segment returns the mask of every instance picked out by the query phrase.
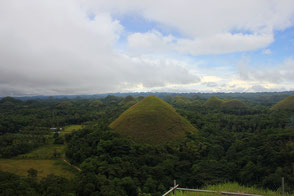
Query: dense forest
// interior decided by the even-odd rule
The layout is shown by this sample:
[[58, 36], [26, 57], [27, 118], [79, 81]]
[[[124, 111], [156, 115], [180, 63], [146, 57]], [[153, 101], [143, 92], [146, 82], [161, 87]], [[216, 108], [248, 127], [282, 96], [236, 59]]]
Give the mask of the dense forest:
[[18, 155], [23, 154], [48, 143], [47, 133], [52, 132], [50, 128], [61, 127], [74, 124], [84, 124], [83, 129], [64, 136], [66, 147], [65, 155], [72, 164], [80, 167], [81, 171], [72, 179], [66, 179], [60, 176], [50, 175], [38, 181], [28, 171], [29, 177], [22, 177], [8, 172], [0, 171], [0, 195], [160, 195], [169, 189], [175, 178], [182, 187], [196, 188], [211, 184], [234, 182], [248, 186], [255, 186], [275, 190], [279, 189], [282, 177], [285, 177], [286, 191], [294, 194], [294, 111], [289, 104], [288, 109], [273, 109], [273, 105], [292, 94], [288, 93], [240, 94], [161, 94], [157, 95], [175, 108], [178, 113], [189, 121], [198, 130], [188, 133], [184, 139], [155, 145], [135, 141], [130, 137], [124, 137], [109, 127], [110, 123], [126, 110], [144, 98], [145, 94], [135, 94], [124, 97], [111, 95], [99, 98], [88, 97], [66, 98], [51, 98], [24, 100], [8, 97], [0, 99], [0, 158], [12, 158]]

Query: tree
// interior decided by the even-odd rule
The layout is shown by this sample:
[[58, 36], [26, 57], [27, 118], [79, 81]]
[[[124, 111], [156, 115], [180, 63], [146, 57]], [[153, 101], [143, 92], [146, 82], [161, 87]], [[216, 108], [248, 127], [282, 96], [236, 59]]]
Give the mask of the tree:
[[64, 144], [64, 139], [61, 137], [57, 137], [56, 139], [55, 137], [54, 144]]
[[58, 138], [59, 137], [59, 133], [58, 132], [54, 132], [53, 138]]
[[29, 177], [33, 177], [33, 178], [37, 177], [38, 171], [36, 169], [32, 168], [30, 168], [27, 172]]

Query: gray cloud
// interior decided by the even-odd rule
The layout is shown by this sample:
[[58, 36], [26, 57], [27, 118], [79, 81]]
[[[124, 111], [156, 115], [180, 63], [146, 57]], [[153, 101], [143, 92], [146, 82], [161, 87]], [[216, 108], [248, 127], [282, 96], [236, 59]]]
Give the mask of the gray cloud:
[[234, 52], [245, 51], [253, 50], [265, 47], [274, 41], [272, 33], [256, 34], [252, 34], [248, 35], [239, 33], [240, 34], [224, 33], [207, 36], [198, 37], [197, 39], [178, 39], [170, 35], [164, 36], [160, 33], [156, 31], [151, 32], [143, 33], [136, 33], [129, 35], [128, 40], [128, 44], [130, 49], [136, 50], [140, 50], [146, 52], [157, 52], [170, 50], [175, 51], [182, 53], [188, 53], [193, 55], [214, 54], [221, 54]]
[[192, 74], [182, 62], [165, 58], [141, 56], [131, 56], [125, 52], [118, 52], [114, 48], [123, 28], [118, 21], [113, 20], [107, 12], [98, 12], [93, 20], [89, 20], [88, 14], [77, 1], [46, 1], [32, 0], [23, 2], [12, 0], [10, 1], [0, 1], [0, 96], [13, 95], [58, 94], [98, 93], [122, 91], [139, 87], [163, 87], [172, 84], [179, 84], [183, 85], [200, 81], [199, 77]]
[[[293, 25], [294, 2], [290, 0], [281, 1], [277, 0], [269, 1], [242, 0], [237, 2], [233, 0], [211, 0], [205, 1], [189, 0], [185, 3], [178, 1], [161, 0], [157, 1], [147, 0], [134, 1], [128, 0], [121, 1], [109, 0], [90, 1], [73, 0], [28, 0], [24, 1], [10, 0], [0, 2], [0, 96], [12, 95], [101, 93], [142, 89], [148, 90], [157, 89], [180, 90], [183, 86], [200, 83], [200, 78], [193, 73], [201, 73], [190, 69], [188, 64], [184, 62], [184, 54], [218, 54], [259, 49], [265, 47], [274, 41], [274, 31], [285, 29]], [[239, 66], [240, 77], [244, 80], [267, 81], [278, 83], [286, 81], [293, 81], [293, 59], [281, 65], [267, 70], [254, 70], [244, 65]], [[135, 13], [150, 21], [155, 22], [162, 28], [170, 28], [180, 33], [183, 37], [179, 38], [174, 35], [167, 35], [150, 29], [149, 33], [134, 33], [126, 32], [120, 21], [114, 20], [113, 15], [122, 16], [131, 13]], [[128, 35], [129, 48], [119, 51], [117, 47], [121, 34]], [[174, 59], [167, 55], [171, 51], [179, 55], [181, 60]], [[214, 87], [214, 83], [207, 83], [205, 87]], [[96, 16], [89, 20], [89, 15]], [[164, 57], [161, 52], [166, 52]], [[165, 5], [169, 5], [168, 11]]]
[[246, 90], [249, 92], [267, 92], [270, 90], [261, 85], [255, 85]]
[[246, 65], [246, 62], [241, 62], [238, 66], [238, 72], [242, 80], [252, 81], [269, 82], [273, 83], [278, 84], [285, 82], [294, 81], [294, 60], [292, 59], [287, 59], [285, 62], [279, 65], [273, 67], [269, 67], [257, 68], [253, 69]]
[[253, 86], [247, 89], [246, 92], [273, 92], [282, 91], [286, 91], [287, 89], [283, 87], [275, 88], [267, 88], [262, 85], [253, 85]]
[[219, 85], [215, 82], [204, 82], [200, 84], [207, 86], [208, 87], [216, 87]]

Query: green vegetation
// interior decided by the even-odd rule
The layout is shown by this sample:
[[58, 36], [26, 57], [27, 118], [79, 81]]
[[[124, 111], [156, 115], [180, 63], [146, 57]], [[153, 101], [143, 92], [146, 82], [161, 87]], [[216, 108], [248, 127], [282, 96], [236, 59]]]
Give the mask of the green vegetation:
[[120, 117], [110, 124], [110, 127], [117, 131], [124, 136], [129, 136], [137, 141], [144, 142], [152, 144], [159, 144], [181, 139], [181, 138], [185, 137], [187, 132], [193, 132], [197, 130], [185, 119], [176, 113], [175, 109], [170, 105], [159, 98], [154, 96], [149, 96], [120, 115]]
[[215, 107], [232, 108], [242, 108], [246, 107], [246, 104], [240, 100], [236, 99], [229, 99], [223, 100], [215, 96], [211, 96], [204, 104], [204, 106], [209, 107]]
[[53, 195], [57, 196], [70, 195], [75, 195], [71, 191], [73, 190], [73, 186], [72, 181], [62, 177], [51, 174], [47, 176], [37, 180], [36, 179], [35, 175], [38, 175], [34, 169], [30, 168], [28, 171], [30, 176], [26, 177], [18, 176], [14, 174], [8, 172], [4, 172], [0, 171], [0, 195], [9, 196], [21, 195], [34, 196]]
[[53, 144], [56, 140], [58, 138], [62, 139], [66, 134], [71, 134], [74, 130], [78, 130], [82, 128], [82, 125], [70, 125], [63, 128], [64, 129], [60, 131], [60, 135], [58, 132], [50, 133], [47, 135], [45, 135], [47, 139], [46, 139], [48, 144], [40, 146], [41, 147], [36, 148], [30, 152], [23, 154], [17, 156], [12, 159], [6, 159], [0, 160], [0, 171], [5, 171], [13, 173], [22, 176], [26, 176], [29, 169], [33, 170], [37, 170], [39, 180], [45, 177], [50, 174], [53, 174], [57, 176], [61, 176], [67, 178], [73, 178], [75, 170], [63, 162], [62, 158], [64, 154], [65, 145], [57, 144]]
[[175, 96], [174, 101], [173, 99], [172, 104], [177, 106], [179, 107], [183, 107], [189, 105], [187, 104], [191, 104], [192, 101], [188, 98], [184, 96]]
[[204, 104], [204, 106], [209, 107], [218, 107], [223, 106], [221, 105], [225, 102], [223, 100], [218, 98], [219, 97], [213, 96], [209, 98]]
[[174, 196], [219, 196], [223, 194], [213, 193], [208, 193], [194, 192], [180, 191], [176, 191]]
[[64, 153], [64, 151], [65, 145], [61, 144], [54, 144], [54, 138], [52, 138], [52, 135], [57, 135], [58, 138], [63, 137], [67, 134], [71, 134], [74, 131], [76, 131], [82, 128], [84, 126], [82, 125], [68, 125], [58, 132], [60, 132], [61, 133], [56, 132], [46, 136], [49, 144], [43, 145], [37, 148], [36, 148], [30, 152], [23, 154], [21, 154], [15, 157], [17, 159], [52, 159], [61, 158]]
[[129, 102], [136, 102], [137, 101], [133, 96], [129, 95], [125, 97], [119, 104], [120, 105], [124, 105], [128, 103]]
[[[212, 190], [222, 192], [220, 191], [229, 192], [245, 193], [252, 194], [256, 194], [270, 196], [282, 196], [281, 191], [273, 191], [266, 189], [267, 190], [257, 188], [255, 187], [250, 187], [242, 186], [237, 183], [227, 183], [223, 184], [215, 185], [210, 185], [203, 188], [207, 190]], [[288, 195], [290, 194], [286, 194], [284, 195]]]
[[89, 105], [90, 107], [97, 108], [101, 107], [105, 104], [100, 100], [95, 100], [89, 103]]
[[83, 125], [67, 125], [69, 126], [65, 126], [63, 129], [63, 130], [60, 131], [60, 136], [64, 136], [64, 135], [72, 133], [74, 131], [76, 131], [83, 128]]
[[[227, 183], [223, 184], [213, 185], [206, 186], [201, 189], [205, 190], [209, 190], [221, 192], [228, 192], [241, 193], [254, 194], [268, 196], [282, 196], [282, 194], [280, 192], [276, 191], [266, 190], [253, 187], [250, 187], [242, 186], [237, 183]], [[210, 196], [223, 195], [219, 193], [207, 193], [195, 192], [181, 191], [177, 190], [175, 195], [178, 196]], [[287, 196], [289, 195], [290, 196], [290, 194], [284, 194]]]
[[52, 159], [61, 158], [64, 151], [65, 145], [51, 144], [47, 145], [45, 145], [38, 148], [37, 148], [31, 152], [24, 154], [19, 155], [15, 158], [18, 159]]
[[223, 107], [238, 108], [242, 108], [246, 107], [246, 104], [243, 102], [237, 99], [234, 99], [230, 100], [225, 100], [222, 105]]
[[284, 99], [276, 104], [272, 107], [272, 110], [287, 110], [294, 111], [294, 95], [290, 96], [289, 96]]
[[[155, 97], [148, 97], [127, 110], [127, 106], [121, 103], [124, 98], [111, 95], [104, 98], [94, 97], [81, 97], [72, 99], [64, 98], [46, 98], [23, 101], [8, 97], [0, 100], [0, 163], [0, 195], [97, 195], [108, 196], [116, 195], [127, 196], [148, 195], [157, 196], [161, 195], [171, 187], [174, 179], [183, 187], [252, 193], [271, 195], [271, 191], [265, 192], [261, 190], [269, 189], [278, 193], [281, 185], [281, 177], [285, 177], [285, 191], [293, 195], [294, 191], [293, 164], [294, 156], [294, 111], [286, 110], [271, 110], [271, 106], [290, 95], [290, 92], [277, 93], [181, 94], [156, 93], [164, 101]], [[153, 133], [148, 140], [159, 138], [156, 142], [162, 145], [155, 145], [125, 136], [115, 129], [110, 129], [108, 125], [120, 119], [125, 122], [124, 127], [129, 128], [129, 122], [144, 121], [137, 124], [135, 128], [142, 127], [144, 129], [129, 130], [132, 134], [137, 133], [142, 136], [148, 126], [163, 130], [162, 124], [172, 124], [182, 135], [175, 135], [175, 142], [161, 142], [167, 133], [157, 135]], [[207, 107], [201, 104], [214, 95], [220, 98], [223, 103], [220, 107]], [[169, 120], [175, 118], [182, 122], [186, 122], [197, 131], [180, 131], [182, 124]], [[65, 157], [72, 164], [82, 169], [79, 173], [61, 159]], [[147, 97], [146, 93], [132, 95], [138, 99], [142, 99], [141, 95]], [[63, 130], [52, 130], [51, 127], [64, 127]], [[236, 184], [223, 184], [227, 182], [237, 182], [240, 186]], [[246, 103], [246, 107], [239, 107], [242, 103]], [[244, 187], [256, 187], [251, 190]], [[56, 175], [63, 175], [70, 180]], [[15, 172], [18, 176], [8, 172]]]
[[[168, 190], [175, 178], [182, 187], [202, 187], [208, 184], [216, 184], [223, 183], [227, 181], [238, 181], [238, 183], [249, 186], [267, 187], [276, 190], [281, 186], [281, 176], [285, 177], [286, 186], [286, 191], [292, 191], [292, 164], [291, 155], [294, 151], [294, 143], [288, 139], [294, 136], [293, 129], [279, 129], [265, 130], [260, 133], [248, 133], [240, 139], [240, 134], [224, 130], [220, 131], [212, 128], [206, 127], [193, 134], [189, 134], [181, 144], [169, 144], [160, 146], [135, 143], [127, 138], [121, 136], [114, 131], [108, 129], [105, 127], [95, 126], [89, 127], [80, 132], [75, 132], [68, 144], [67, 156], [74, 164], [79, 164], [82, 170], [81, 174], [86, 179], [92, 178], [91, 183], [95, 184], [96, 180], [108, 185], [104, 187], [100, 187], [96, 184], [94, 189], [100, 192], [113, 190], [113, 195], [138, 195], [139, 192], [144, 193], [150, 193], [153, 195], [160, 195]], [[83, 186], [79, 191], [81, 195], [85, 194], [86, 190]], [[280, 146], [280, 142], [285, 142], [285, 145]], [[87, 184], [89, 181], [83, 181], [82, 184]], [[125, 193], [128, 191], [132, 193]], [[124, 185], [125, 182], [128, 186]]]
[[127, 96], [118, 104], [124, 108], [126, 108], [126, 109], [136, 104], [137, 102], [137, 101], [133, 96], [129, 95]]
[[58, 176], [62, 176], [66, 178], [73, 178], [74, 176], [74, 169], [67, 165], [61, 160], [29, 160], [23, 159], [19, 160], [13, 159], [1, 159], [0, 162], [0, 171], [4, 171], [13, 173], [20, 176], [26, 176], [28, 175], [27, 171], [31, 168], [32, 168], [38, 171], [38, 179], [45, 177], [50, 174], [53, 174]]

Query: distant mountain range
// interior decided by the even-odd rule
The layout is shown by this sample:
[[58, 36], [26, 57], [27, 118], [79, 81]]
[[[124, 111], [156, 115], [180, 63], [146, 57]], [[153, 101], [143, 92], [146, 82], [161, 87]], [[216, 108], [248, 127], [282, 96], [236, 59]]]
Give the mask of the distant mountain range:
[[[87, 94], [81, 95], [56, 95], [50, 96], [46, 95], [28, 96], [15, 96], [14, 98], [25, 101], [27, 100], [46, 99], [51, 99], [49, 98], [58, 99], [71, 99], [82, 98], [91, 99], [104, 98], [110, 95], [125, 97], [129, 95], [136, 96], [146, 96], [153, 95], [159, 97], [174, 96], [178, 95], [180, 96], [193, 97], [197, 97], [206, 99], [213, 96], [216, 96], [222, 99], [227, 98], [229, 99], [234, 98], [253, 98], [263, 96], [273, 96], [282, 97], [282, 99], [290, 95], [294, 95], [294, 91], [285, 91], [283, 92], [259, 92], [253, 93], [255, 92], [233, 93], [225, 93], [221, 92], [213, 93], [203, 93], [199, 92], [195, 93], [181, 93], [159, 92], [138, 92], [122, 93], [116, 92], [118, 93], [109, 93], [101, 94], [85, 95]], [[3, 95], [0, 99], [4, 98]]]

